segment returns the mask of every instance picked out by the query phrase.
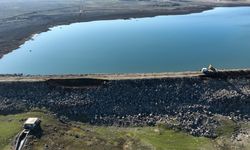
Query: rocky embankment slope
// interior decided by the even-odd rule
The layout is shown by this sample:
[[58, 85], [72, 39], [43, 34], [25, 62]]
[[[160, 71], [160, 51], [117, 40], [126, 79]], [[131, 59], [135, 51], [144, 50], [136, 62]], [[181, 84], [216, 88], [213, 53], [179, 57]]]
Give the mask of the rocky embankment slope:
[[250, 114], [250, 71], [246, 70], [244, 71], [228, 71], [219, 73], [213, 76], [202, 76], [197, 73], [191, 76], [186, 75], [174, 77], [162, 76], [159, 78], [148, 78], [146, 77], [138, 79], [106, 79], [72, 78], [56, 77], [49, 79], [38, 80], [39, 77], [15, 77], [14, 75], [15, 80], [6, 80], [14, 77], [4, 76], [0, 77], [0, 114], [16, 113], [35, 108], [45, 108], [61, 116], [65, 116], [71, 119], [85, 121], [95, 124], [126, 126], [137, 126], [148, 125], [165, 124], [172, 128], [179, 128], [188, 132], [193, 135], [212, 137], [217, 137], [215, 130], [219, 123], [214, 116], [219, 115], [228, 116], [235, 120], [249, 120]]

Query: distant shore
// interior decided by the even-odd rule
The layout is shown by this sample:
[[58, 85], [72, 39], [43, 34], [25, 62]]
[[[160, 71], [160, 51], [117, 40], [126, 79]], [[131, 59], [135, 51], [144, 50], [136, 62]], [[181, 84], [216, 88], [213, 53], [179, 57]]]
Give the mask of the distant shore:
[[[142, 2], [134, 1], [118, 1], [114, 3], [110, 1], [101, 2], [93, 0], [87, 0], [86, 5], [82, 13], [79, 10], [79, 3], [73, 1], [71, 5], [66, 1], [61, 2], [63, 7], [57, 8], [57, 2], [51, 1], [51, 5], [44, 4], [39, 7], [40, 10], [35, 10], [35, 7], [27, 9], [27, 11], [25, 7], [21, 7], [15, 11], [14, 15], [3, 15], [8, 13], [12, 14], [13, 10], [9, 8], [0, 9], [0, 19], [0, 58], [12, 51], [16, 49], [26, 41], [30, 39], [32, 35], [47, 31], [51, 27], [59, 25], [64, 25], [73, 23], [77, 22], [81, 22], [101, 20], [124, 19], [146, 17], [151, 17], [161, 15], [169, 15], [186, 14], [200, 12], [218, 7], [248, 6], [250, 5], [250, 0], [242, 1], [244, 0], [234, 1], [174, 1], [163, 1], [165, 2], [157, 1], [140, 1]], [[7, 6], [12, 6], [11, 2], [4, 2], [7, 3], [11, 3]], [[36, 2], [31, 1], [28, 3]], [[0, 6], [3, 2], [0, 2]], [[26, 4], [25, 2], [22, 3]]]

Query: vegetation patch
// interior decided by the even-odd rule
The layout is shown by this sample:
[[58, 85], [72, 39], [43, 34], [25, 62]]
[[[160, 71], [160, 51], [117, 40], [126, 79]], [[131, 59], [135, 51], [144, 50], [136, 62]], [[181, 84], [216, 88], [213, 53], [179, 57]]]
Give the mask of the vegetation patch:
[[[163, 125], [159, 125], [154, 127], [128, 127], [102, 126], [96, 126], [74, 121], [62, 122], [52, 114], [46, 111], [34, 110], [33, 111], [14, 115], [0, 115], [0, 150], [9, 150], [16, 135], [22, 130], [23, 122], [29, 117], [39, 117], [42, 121], [41, 126], [43, 130], [41, 138], [37, 138], [31, 135], [27, 143], [26, 149], [39, 150], [45, 148], [49, 150], [58, 149], [67, 149], [65, 150], [73, 149], [78, 150], [78, 149], [115, 150], [123, 149], [150, 150], [152, 149], [161, 150], [169, 149], [180, 150], [184, 149], [189, 150], [204, 150], [217, 149], [221, 150], [226, 149], [233, 149], [236, 144], [231, 142], [231, 138], [235, 133], [238, 127], [236, 123], [228, 118], [222, 117], [217, 118], [220, 122], [221, 126], [217, 130], [220, 136], [215, 139], [211, 139], [203, 137], [196, 137], [183, 132], [169, 129]], [[243, 124], [241, 125], [245, 130], [249, 130], [249, 124]]]
[[202, 137], [195, 137], [182, 132], [178, 132], [161, 127], [147, 127], [125, 128], [110, 126], [96, 126], [75, 122], [62, 123], [53, 115], [47, 112], [39, 111], [30, 112], [19, 114], [14, 115], [0, 116], [0, 133], [0, 150], [9, 149], [14, 138], [22, 129], [22, 125], [25, 120], [29, 117], [39, 117], [42, 121], [41, 126], [43, 130], [43, 136], [39, 139], [31, 136], [28, 141], [26, 148], [34, 149], [35, 150], [47, 148], [48, 149], [53, 149], [57, 148], [66, 149], [110, 149], [141, 149], [145, 150], [150, 149], [197, 149], [211, 149], [213, 146], [213, 141], [210, 139]]
[[187, 150], [206, 149], [212, 149], [214, 148], [212, 142], [213, 141], [209, 139], [204, 137], [196, 137], [186, 134], [185, 133], [172, 130], [168, 130], [159, 128], [151, 128], [145, 127], [135, 132], [137, 138], [138, 137], [143, 141], [150, 144], [155, 148], [159, 150], [171, 149], [180, 150], [186, 149]]
[[217, 129], [217, 134], [220, 136], [225, 136], [230, 137], [233, 133], [233, 131], [234, 133], [236, 129], [237, 131], [237, 125], [234, 121], [229, 119], [225, 117], [221, 117], [219, 118], [220, 120], [220, 124], [221, 124]]
[[23, 124], [25, 120], [29, 117], [39, 117], [43, 121], [43, 125], [49, 123], [53, 123], [54, 125], [55, 121], [54, 118], [42, 111], [33, 111], [35, 112], [30, 112], [13, 115], [0, 115], [0, 150], [9, 150], [12, 143], [15, 137], [22, 129]]

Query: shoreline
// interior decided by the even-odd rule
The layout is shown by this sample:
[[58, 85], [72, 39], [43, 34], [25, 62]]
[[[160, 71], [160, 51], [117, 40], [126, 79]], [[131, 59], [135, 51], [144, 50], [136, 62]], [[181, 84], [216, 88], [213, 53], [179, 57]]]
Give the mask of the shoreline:
[[206, 7], [208, 8], [193, 10], [186, 10], [183, 12], [178, 12], [156, 13], [141, 13], [127, 14], [119, 14], [103, 16], [89, 17], [83, 18], [79, 18], [76, 20], [70, 20], [62, 22], [58, 22], [53, 24], [41, 27], [36, 31], [32, 32], [31, 32], [25, 37], [24, 37], [18, 41], [15, 41], [6, 47], [3, 47], [4, 43], [2, 45], [0, 42], [0, 49], [4, 49], [1, 51], [0, 52], [0, 59], [1, 59], [6, 55], [17, 49], [27, 41], [31, 40], [35, 34], [36, 35], [45, 32], [49, 31], [51, 27], [52, 28], [58, 26], [65, 25], [69, 25], [74, 23], [78, 23], [96, 21], [100, 21], [109, 20], [122, 19], [126, 20], [127, 19], [137, 18], [152, 17], [167, 15], [186, 15], [194, 13], [201, 13], [204, 11], [210, 10], [216, 8], [214, 7]]
[[[250, 6], [250, 1], [249, 3], [240, 3], [236, 4], [232, 3], [213, 4], [201, 6], [189, 6], [182, 8], [163, 8], [139, 10], [131, 9], [132, 10], [126, 9], [119, 9], [115, 10], [109, 9], [103, 13], [99, 10], [99, 12], [94, 12], [97, 10], [87, 9], [82, 16], [79, 12], [77, 13], [66, 14], [65, 16], [59, 15], [52, 16], [47, 20], [43, 23], [32, 25], [25, 25], [25, 28], [22, 32], [21, 28], [12, 32], [15, 34], [11, 35], [3, 31], [3, 37], [0, 41], [0, 60], [5, 55], [17, 49], [27, 41], [32, 39], [33, 35], [39, 34], [47, 31], [51, 28], [57, 26], [64, 25], [68, 25], [74, 23], [86, 22], [95, 21], [105, 20], [122, 19], [140, 18], [147, 17], [152, 17], [164, 15], [183, 15], [195, 13], [201, 13], [201, 12], [213, 9], [217, 7], [246, 7]], [[31, 26], [28, 30], [26, 26]], [[5, 40], [9, 38], [10, 40]], [[1, 23], [0, 26], [1, 28]]]
[[75, 80], [88, 79], [93, 80], [91, 79], [98, 80], [109, 80], [107, 81], [116, 80], [137, 80], [146, 79], [150, 80], [157, 79], [186, 78], [212, 78], [217, 79], [238, 78], [250, 78], [250, 69], [229, 69], [227, 70], [218, 70], [218, 72], [214, 73], [211, 75], [205, 75], [202, 73], [198, 71], [173, 72], [150, 73], [137, 73], [115, 74], [76, 74], [54, 75], [34, 75], [12, 74], [0, 74], [0, 83], [3, 82], [42, 82], [50, 80]]

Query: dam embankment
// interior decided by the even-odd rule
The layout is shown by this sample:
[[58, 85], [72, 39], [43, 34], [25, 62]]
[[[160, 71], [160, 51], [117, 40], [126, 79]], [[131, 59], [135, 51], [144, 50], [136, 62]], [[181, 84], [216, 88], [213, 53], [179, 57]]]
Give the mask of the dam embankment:
[[[247, 69], [240, 71], [225, 71], [208, 77], [197, 73], [169, 75], [165, 75], [155, 74], [153, 78], [152, 75], [139, 75], [129, 79], [123, 75], [120, 79], [116, 78], [108, 79], [108, 76], [101, 76], [97, 79], [89, 78], [90, 76], [67, 77], [59, 76], [55, 77], [1, 76], [0, 89], [0, 114], [6, 114], [22, 112], [35, 108], [45, 108], [61, 116], [65, 116], [74, 120], [86, 121], [92, 124], [103, 125], [133, 126], [154, 125], [158, 123], [163, 123], [171, 127], [179, 128], [188, 132], [194, 135], [212, 137], [216, 137], [215, 129], [219, 124], [214, 116], [219, 115], [226, 116], [238, 120], [249, 120], [250, 116], [250, 73]], [[97, 74], [92, 77], [97, 77]]]

